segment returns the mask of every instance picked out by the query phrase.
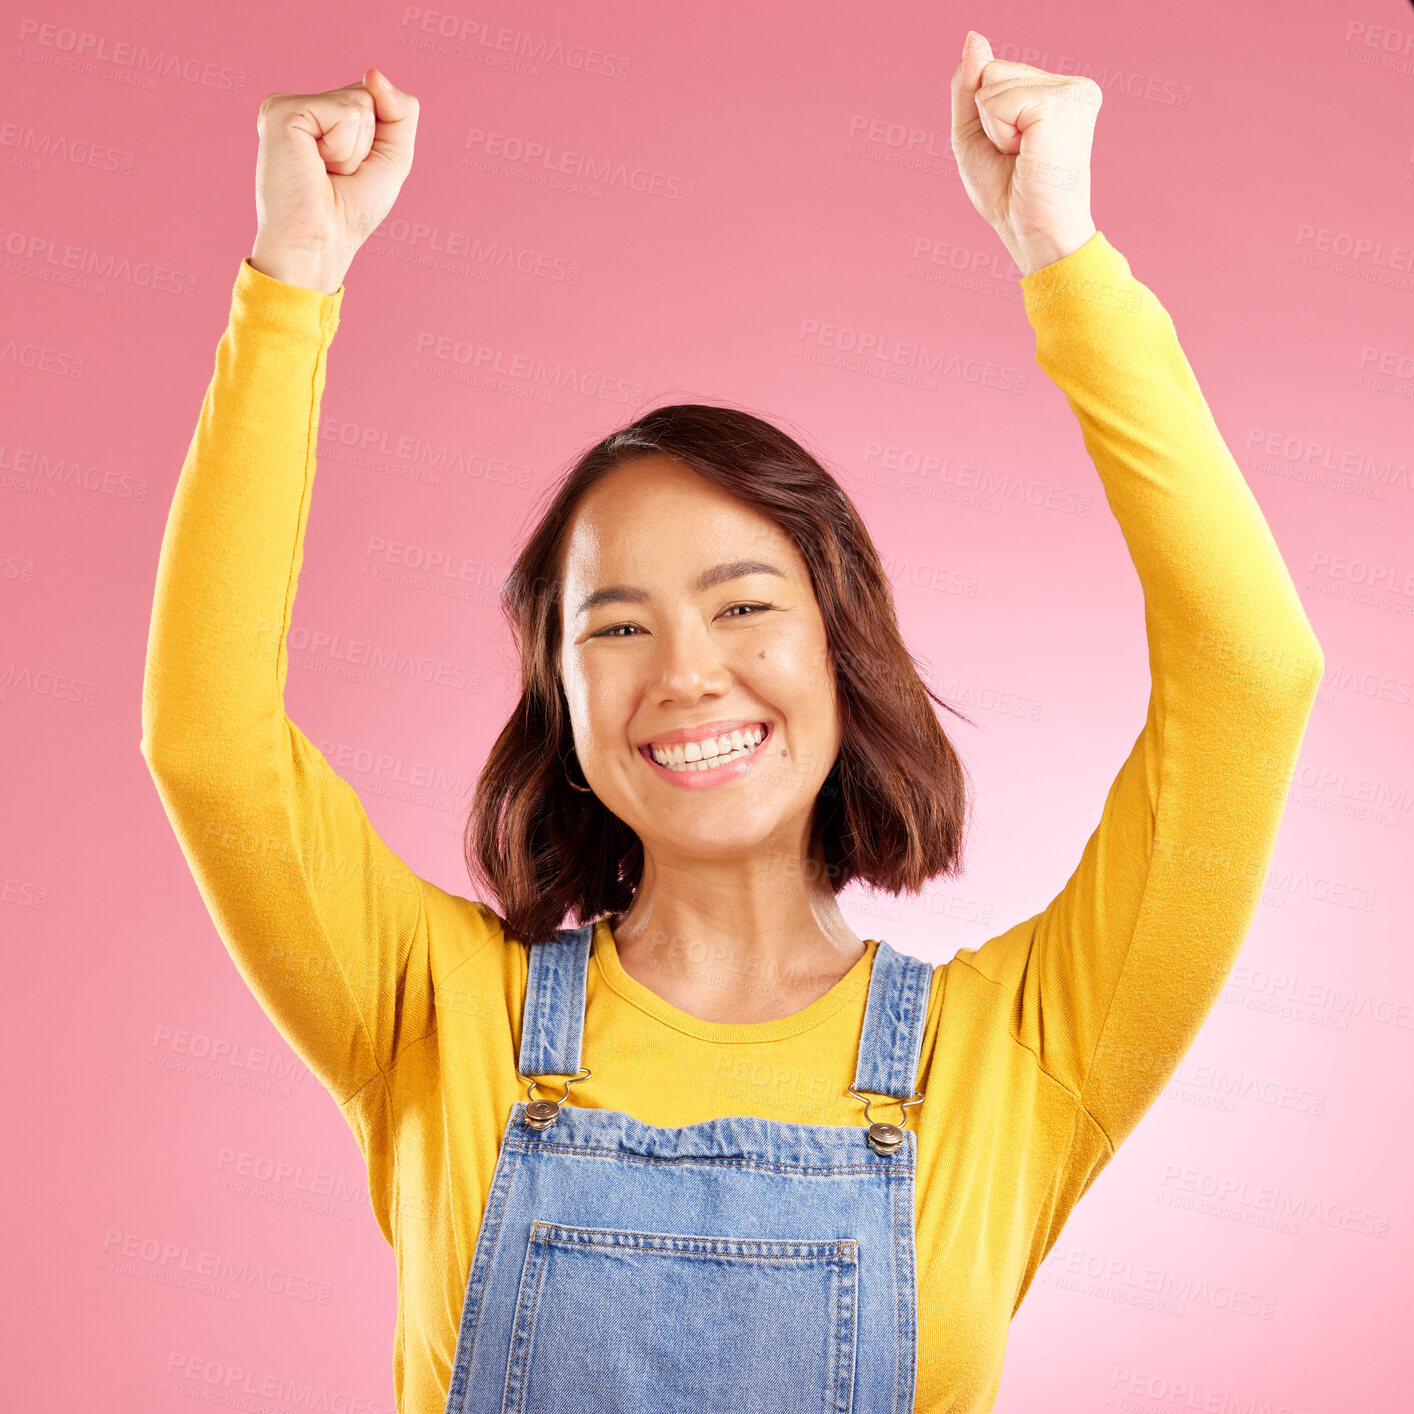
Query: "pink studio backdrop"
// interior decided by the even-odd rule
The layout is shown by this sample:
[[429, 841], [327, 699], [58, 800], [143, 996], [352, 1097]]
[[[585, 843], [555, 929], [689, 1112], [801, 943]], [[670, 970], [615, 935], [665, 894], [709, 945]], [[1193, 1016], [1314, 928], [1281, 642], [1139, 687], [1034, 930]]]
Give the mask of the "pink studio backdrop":
[[[978, 788], [966, 876], [912, 901], [846, 895], [852, 926], [940, 964], [1042, 908], [1069, 876], [1144, 717], [1148, 686], [1141, 589], [1066, 400], [1038, 369], [1013, 266], [958, 184], [949, 144], [949, 78], [967, 27], [982, 27], [1000, 57], [1093, 75], [1106, 91], [1095, 144], [1094, 218], [1170, 311], [1214, 413], [1280, 543], [1328, 661], [1267, 885], [1238, 969], [1178, 1076], [1077, 1209], [1013, 1324], [999, 1411], [1363, 1411], [1407, 1409], [1414, 960], [1408, 945], [1414, 577], [1414, 290], [1409, 213], [1414, 166], [1414, 10], [1402, 0], [1141, 11], [1132, 6], [776, 4], [501, 4], [442, 13], [374, 3], [205, 7], [72, 2], [10, 9], [3, 73], [0, 496], [0, 721], [6, 756], [0, 903], [9, 1048], [3, 1340], [7, 1407], [167, 1414], [200, 1403], [250, 1410], [390, 1411], [395, 1278], [352, 1133], [246, 991], [204, 910], [138, 750], [143, 659], [161, 534], [254, 224], [255, 115], [265, 93], [337, 88], [375, 63], [423, 102], [416, 167], [388, 224], [352, 266], [322, 412], [321, 460], [291, 643], [287, 709], [360, 792], [376, 828], [419, 873], [462, 894], [461, 805], [512, 700], [513, 664], [494, 596], [536, 495], [585, 447], [650, 404], [731, 400], [803, 432], [849, 486], [887, 558], [906, 632], [943, 692], [979, 723], [948, 722]], [[907, 383], [880, 357], [835, 358], [816, 325], [1027, 371], [1022, 393], [946, 373]], [[602, 397], [424, 357], [429, 338], [578, 369]], [[574, 183], [526, 154], [534, 143], [622, 166], [630, 180]], [[243, 1277], [203, 1289], [191, 1276], [203, 1252]], [[404, 674], [358, 666], [372, 646], [418, 665]], [[458, 453], [460, 470], [427, 471], [408, 447]], [[416, 568], [437, 553], [466, 575]]]

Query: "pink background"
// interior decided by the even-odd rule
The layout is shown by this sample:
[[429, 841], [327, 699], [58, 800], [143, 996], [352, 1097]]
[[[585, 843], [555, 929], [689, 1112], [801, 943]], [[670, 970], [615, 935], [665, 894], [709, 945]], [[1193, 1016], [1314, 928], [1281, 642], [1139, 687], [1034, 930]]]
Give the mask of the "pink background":
[[[1408, 947], [1414, 584], [1414, 304], [1409, 205], [1414, 168], [1414, 11], [1405, 3], [1136, 6], [775, 4], [499, 4], [446, 13], [486, 27], [456, 53], [396, 4], [119, 5], [11, 8], [1, 60], [0, 501], [0, 730], [7, 758], [0, 897], [8, 1041], [4, 1402], [13, 1409], [390, 1411], [395, 1264], [372, 1219], [353, 1135], [245, 990], [206, 914], [139, 753], [141, 682], [159, 540], [254, 224], [255, 113], [266, 92], [333, 89], [375, 63], [423, 103], [417, 164], [388, 225], [352, 266], [323, 407], [322, 457], [291, 644], [288, 711], [360, 789], [373, 823], [418, 872], [462, 894], [461, 806], [511, 701], [511, 658], [494, 596], [537, 494], [586, 446], [651, 404], [730, 400], [800, 431], [848, 484], [890, 565], [907, 637], [979, 730], [946, 718], [978, 786], [966, 879], [914, 901], [845, 896], [854, 929], [941, 963], [1043, 907], [1069, 875], [1143, 719], [1148, 683], [1140, 587], [1067, 403], [1038, 369], [1011, 262], [959, 187], [949, 145], [948, 81], [968, 25], [981, 26], [1000, 57], [1094, 75], [1106, 91], [1095, 144], [1094, 219], [1170, 311], [1208, 400], [1280, 543], [1328, 661], [1266, 890], [1234, 979], [1173, 1084], [1081, 1203], [1013, 1324], [999, 1411], [1407, 1409], [1414, 960]], [[1023, 396], [946, 377], [925, 388], [812, 361], [811, 319], [1031, 370]], [[413, 371], [422, 337], [448, 337], [601, 374], [623, 400], [472, 385]], [[534, 141], [662, 174], [665, 191], [556, 189], [506, 151]], [[235, 1303], [182, 1285], [199, 1253], [313, 1277], [327, 1305], [247, 1286]], [[487, 565], [462, 598], [377, 577], [377, 538]], [[1144, 1271], [1273, 1302], [1269, 1321], [1201, 1301], [1144, 1309]], [[462, 449], [472, 470], [420, 481], [389, 451], [404, 436]], [[425, 659], [428, 679], [345, 676], [356, 642]], [[1037, 499], [971, 504], [955, 492], [970, 466], [1027, 481]], [[439, 267], [449, 242], [475, 240], [524, 252], [529, 273], [470, 257]], [[517, 62], [492, 43], [501, 30], [567, 57]], [[1273, 1188], [1304, 1215], [1258, 1227]], [[1202, 1196], [1227, 1185], [1239, 1218], [1202, 1211]], [[67, 283], [76, 251], [110, 272]], [[153, 1260], [112, 1260], [132, 1240]]]

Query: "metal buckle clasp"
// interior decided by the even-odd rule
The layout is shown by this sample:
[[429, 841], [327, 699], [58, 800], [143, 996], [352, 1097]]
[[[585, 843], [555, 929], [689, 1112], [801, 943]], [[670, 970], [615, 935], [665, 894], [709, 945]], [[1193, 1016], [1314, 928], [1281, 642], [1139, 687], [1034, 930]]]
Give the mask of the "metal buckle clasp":
[[[903, 1125], [897, 1126], [881, 1122], [869, 1122], [869, 1100], [850, 1085], [849, 1093], [864, 1103], [867, 1127], [866, 1141], [875, 1152], [887, 1157], [903, 1145], [903, 1127], [906, 1123], [906, 1112], [903, 1117]], [[914, 1099], [897, 1101], [904, 1109], [922, 1102], [924, 1092], [914, 1091]]]
[[563, 1093], [559, 1100], [535, 1100], [532, 1094], [537, 1083], [535, 1079], [528, 1079], [528, 1102], [525, 1108], [524, 1117], [526, 1125], [538, 1131], [546, 1129], [557, 1121], [561, 1105], [567, 1097], [569, 1085], [588, 1077], [593, 1073], [587, 1068], [581, 1067], [582, 1074], [566, 1079]]

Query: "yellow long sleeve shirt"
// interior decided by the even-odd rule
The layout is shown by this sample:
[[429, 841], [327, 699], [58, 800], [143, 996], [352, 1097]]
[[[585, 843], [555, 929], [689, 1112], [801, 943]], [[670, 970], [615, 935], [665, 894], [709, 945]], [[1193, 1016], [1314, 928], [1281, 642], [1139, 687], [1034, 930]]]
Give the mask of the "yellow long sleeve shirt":
[[[927, 1099], [907, 1112], [917, 1140], [918, 1411], [992, 1409], [1010, 1321], [1072, 1209], [1169, 1080], [1217, 999], [1252, 921], [1324, 660], [1262, 513], [1217, 429], [1165, 310], [1100, 232], [1081, 248], [1021, 281], [1040, 366], [1069, 399], [1142, 583], [1151, 679], [1147, 716], [1072, 875], [1046, 909], [935, 969], [918, 1081]], [[515, 1074], [527, 970], [527, 948], [503, 933], [493, 910], [420, 879], [375, 833], [356, 794], [285, 713], [286, 642], [314, 476], [319, 404], [342, 299], [271, 279], [243, 260], [202, 413], [177, 486], [161, 551], [145, 678], [141, 749], [212, 919], [241, 975], [285, 1038], [338, 1103], [366, 1158], [373, 1212], [396, 1257], [399, 1296], [392, 1369], [401, 1414], [443, 1411], [466, 1282], [507, 1113], [526, 1093]], [[593, 1075], [573, 1088], [572, 1105], [619, 1110], [659, 1127], [743, 1114], [799, 1123], [860, 1125], [852, 1082], [875, 941], [844, 978], [804, 1011], [772, 1022], [733, 1025], [699, 1020], [662, 1000], [623, 969], [601, 921], [589, 971], [583, 1048]]]

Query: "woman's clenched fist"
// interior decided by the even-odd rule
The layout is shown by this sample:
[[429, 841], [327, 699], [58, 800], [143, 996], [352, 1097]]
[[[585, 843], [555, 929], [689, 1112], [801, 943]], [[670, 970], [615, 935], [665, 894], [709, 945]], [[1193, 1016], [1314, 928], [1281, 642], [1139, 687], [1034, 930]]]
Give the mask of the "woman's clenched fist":
[[1078, 249], [1097, 231], [1090, 214], [1090, 163], [1094, 130], [1103, 95], [1098, 83], [1086, 76], [1053, 74], [1027, 64], [995, 59], [985, 37], [969, 32], [970, 41], [952, 78], [952, 146], [964, 187], [975, 208], [994, 227], [1024, 276]]
[[257, 233], [250, 259], [256, 269], [270, 277], [335, 294], [358, 248], [386, 217], [411, 169], [419, 106], [417, 98], [394, 87], [377, 68], [369, 68], [360, 82], [317, 95], [273, 93], [262, 102], [257, 121], [259, 140], [256, 180]]

